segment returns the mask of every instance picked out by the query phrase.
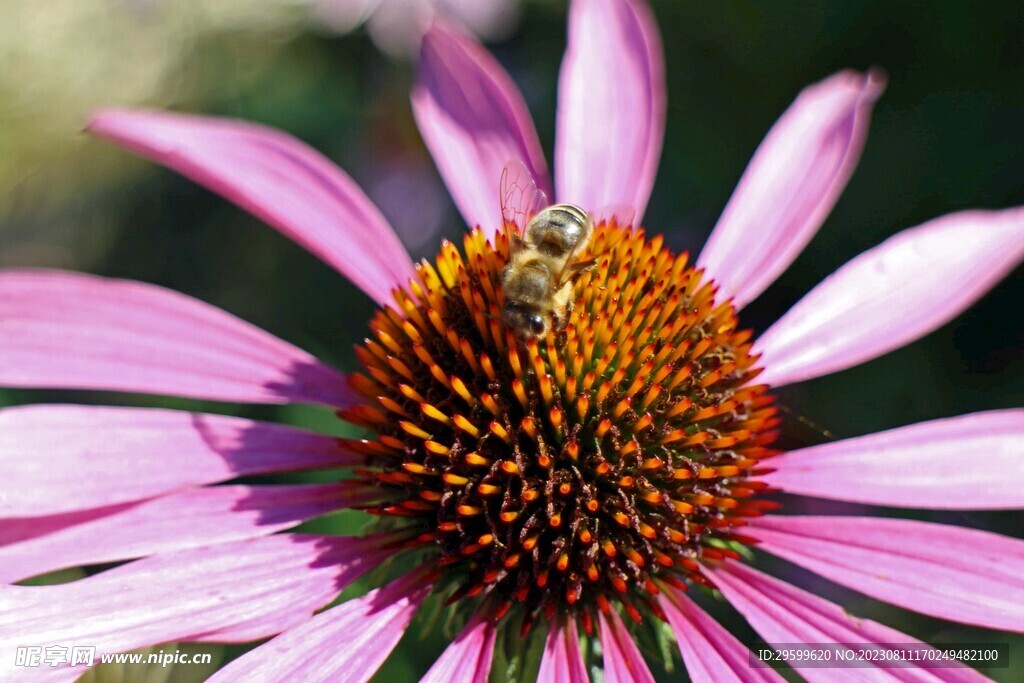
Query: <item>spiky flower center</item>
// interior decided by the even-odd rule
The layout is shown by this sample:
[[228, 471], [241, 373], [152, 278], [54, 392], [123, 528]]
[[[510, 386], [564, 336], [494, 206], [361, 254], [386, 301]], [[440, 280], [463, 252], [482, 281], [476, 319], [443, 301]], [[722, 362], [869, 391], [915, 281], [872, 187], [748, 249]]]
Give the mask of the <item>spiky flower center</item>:
[[360, 475], [392, 492], [395, 499], [370, 511], [407, 518], [434, 551], [434, 565], [459, 583], [455, 597], [487, 595], [499, 614], [521, 602], [528, 622], [540, 611], [568, 610], [588, 621], [589, 612], [617, 600], [637, 620], [637, 603], [646, 603], [656, 612], [658, 583], [702, 582], [699, 559], [734, 555], [727, 541], [744, 539], [733, 530], [774, 504], [754, 497], [764, 486], [749, 477], [774, 436], [775, 409], [764, 385], [751, 384], [758, 371], [750, 351], [750, 331], [737, 331], [736, 313], [728, 303], [715, 304], [715, 285], [664, 248], [660, 236], [647, 241], [642, 230], [599, 224], [587, 254], [600, 264], [576, 283], [574, 308], [567, 328], [538, 342], [518, 340], [501, 324], [501, 274], [508, 258], [508, 226], [491, 247], [479, 230], [465, 236], [464, 257], [454, 245], [445, 242], [435, 265], [420, 264], [419, 279], [371, 321], [373, 336], [357, 351], [366, 373], [354, 376], [353, 384], [368, 402], [343, 416], [378, 433], [377, 438], [349, 444], [367, 454], [369, 466]]

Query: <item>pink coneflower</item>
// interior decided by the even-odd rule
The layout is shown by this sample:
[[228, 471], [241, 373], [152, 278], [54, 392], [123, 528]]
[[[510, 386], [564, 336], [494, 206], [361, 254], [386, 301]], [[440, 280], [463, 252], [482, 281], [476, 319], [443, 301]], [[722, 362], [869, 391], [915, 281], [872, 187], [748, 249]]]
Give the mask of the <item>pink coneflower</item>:
[[[638, 228], [654, 181], [665, 115], [663, 57], [655, 24], [641, 0], [576, 0], [570, 8], [569, 47], [561, 72], [554, 187], [522, 97], [494, 59], [468, 38], [436, 25], [427, 36], [412, 101], [418, 125], [471, 231], [460, 249], [445, 243], [435, 263], [413, 264], [381, 215], [346, 175], [317, 153], [283, 133], [244, 123], [164, 113], [111, 111], [96, 116], [89, 130], [199, 181], [258, 216], [334, 266], [381, 306], [358, 353], [363, 370], [346, 378], [308, 354], [204, 303], [151, 285], [48, 270], [0, 273], [0, 382], [10, 386], [90, 388], [242, 402], [325, 404], [377, 435], [365, 440], [338, 440], [278, 424], [166, 410], [46, 404], [1, 411], [0, 573], [9, 583], [68, 566], [136, 560], [72, 583], [46, 587], [0, 586], [0, 671], [12, 675], [15, 646], [88, 644], [110, 653], [171, 641], [242, 642], [277, 636], [219, 671], [217, 680], [367, 680], [379, 668], [427, 597], [452, 601], [463, 629], [426, 676], [426, 681], [485, 681], [500, 633], [546, 629], [540, 681], [581, 681], [588, 677], [579, 638], [599, 639], [606, 681], [653, 680], [633, 638], [631, 623], [664, 619], [670, 626], [693, 681], [778, 680], [772, 669], [750, 668], [747, 649], [686, 595], [715, 587], [768, 642], [913, 643], [918, 641], [749, 567], [737, 550], [749, 543], [880, 600], [943, 619], [1011, 631], [1024, 631], [1024, 543], [987, 532], [910, 520], [772, 514], [771, 490], [873, 504], [948, 509], [1018, 508], [1024, 501], [1019, 462], [1024, 412], [995, 411], [930, 422], [783, 454], [771, 448], [777, 422], [770, 388], [848, 368], [915, 340], [963, 311], [1024, 258], [1024, 209], [961, 212], [903, 232], [839, 268], [753, 343], [735, 316], [784, 270], [819, 227], [854, 168], [882, 82], [875, 74], [840, 73], [803, 91], [761, 144], [695, 267]], [[580, 279], [569, 327], [538, 342], [521, 342], [501, 327], [501, 280], [510, 244], [496, 189], [508, 159], [518, 160], [548, 197], [573, 202], [603, 217], [589, 250], [600, 266]], [[382, 519], [379, 531], [359, 538], [276, 532], [342, 507], [364, 509]], [[341, 467], [354, 475], [333, 485], [215, 485], [241, 476]], [[364, 572], [396, 556], [408, 570], [368, 594], [314, 614]], [[875, 670], [876, 677], [982, 680], [972, 669]], [[65, 666], [44, 672], [67, 680], [81, 671]], [[833, 678], [837, 670], [806, 669], [807, 678]]]

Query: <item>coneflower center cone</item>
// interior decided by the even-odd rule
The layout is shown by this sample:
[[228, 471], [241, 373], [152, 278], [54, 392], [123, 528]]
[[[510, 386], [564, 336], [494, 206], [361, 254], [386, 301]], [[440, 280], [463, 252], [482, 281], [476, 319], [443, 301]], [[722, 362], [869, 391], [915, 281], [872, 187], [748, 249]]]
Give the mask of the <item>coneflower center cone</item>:
[[463, 253], [446, 241], [434, 265], [420, 263], [417, 278], [371, 321], [372, 337], [356, 350], [365, 372], [353, 375], [352, 384], [367, 402], [341, 415], [376, 432], [377, 437], [348, 444], [367, 455], [367, 467], [358, 474], [392, 495], [370, 512], [404, 518], [431, 552], [438, 572], [456, 579], [455, 598], [483, 596], [500, 617], [516, 602], [525, 608], [526, 626], [541, 612], [569, 611], [589, 625], [594, 608], [607, 611], [616, 600], [637, 621], [643, 604], [657, 615], [658, 583], [683, 586], [689, 581], [704, 582], [700, 560], [737, 555], [728, 542], [747, 541], [736, 529], [776, 504], [756, 498], [765, 486], [754, 478], [760, 460], [772, 454], [776, 410], [765, 386], [752, 383], [759, 371], [750, 350], [751, 331], [738, 330], [733, 306], [715, 302], [715, 286], [681, 256], [665, 250], [661, 236], [647, 240], [643, 230], [611, 224], [598, 225], [585, 258], [598, 258], [598, 266], [576, 282], [574, 306], [568, 327], [539, 341], [523, 342], [503, 327], [501, 277], [509, 252], [508, 226], [489, 244], [479, 229], [466, 235]]

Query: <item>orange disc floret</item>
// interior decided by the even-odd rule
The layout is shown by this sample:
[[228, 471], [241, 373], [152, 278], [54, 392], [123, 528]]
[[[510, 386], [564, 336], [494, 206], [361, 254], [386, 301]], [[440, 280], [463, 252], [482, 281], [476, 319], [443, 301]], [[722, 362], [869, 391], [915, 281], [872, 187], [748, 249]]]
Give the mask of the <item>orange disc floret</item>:
[[405, 517], [434, 549], [436, 565], [460, 584], [454, 598], [487, 594], [507, 611], [509, 602], [522, 603], [528, 620], [555, 607], [586, 613], [615, 600], [626, 606], [650, 602], [659, 581], [681, 586], [687, 579], [703, 582], [698, 561], [736, 555], [719, 541], [745, 542], [748, 538], [735, 532], [744, 517], [764, 512], [760, 483], [749, 479], [750, 471], [768, 454], [777, 421], [771, 395], [753, 381], [759, 372], [747, 330], [738, 330], [733, 306], [715, 301], [715, 285], [663, 246], [661, 236], [647, 240], [643, 230], [609, 224], [597, 225], [586, 256], [599, 265], [578, 279], [568, 326], [539, 340], [523, 341], [503, 327], [501, 277], [509, 252], [508, 228], [490, 245], [479, 229], [464, 237], [464, 253], [445, 242], [434, 266], [423, 261], [408, 291], [395, 292], [396, 305], [379, 311], [370, 325], [374, 336], [356, 351], [364, 369], [351, 383], [367, 402], [342, 416], [375, 432], [378, 437], [348, 444], [368, 456], [362, 477], [393, 493], [394, 499], [370, 512]]

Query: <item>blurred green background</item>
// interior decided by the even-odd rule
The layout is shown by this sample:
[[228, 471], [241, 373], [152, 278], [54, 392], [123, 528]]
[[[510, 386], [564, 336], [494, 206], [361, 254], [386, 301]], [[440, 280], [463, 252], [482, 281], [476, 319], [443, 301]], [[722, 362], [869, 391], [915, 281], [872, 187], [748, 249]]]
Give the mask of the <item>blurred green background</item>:
[[[47, 3], [5, 0], [0, 19], [0, 266], [60, 267], [142, 280], [172, 287], [227, 309], [345, 369], [353, 367], [352, 345], [360, 340], [372, 307], [362, 294], [313, 257], [232, 205], [178, 176], [78, 133], [92, 110], [107, 105], [145, 106], [245, 118], [288, 130], [337, 161], [378, 201], [416, 257], [430, 256], [441, 239], [464, 230], [412, 123], [407, 97], [414, 70], [409, 61], [381, 53], [361, 28], [342, 36], [317, 17], [314, 0], [59, 0]], [[842, 68], [883, 67], [890, 87], [877, 107], [861, 165], [822, 231], [779, 281], [743, 313], [742, 324], [763, 330], [813, 285], [841, 264], [896, 232], [952, 210], [1024, 205], [1024, 20], [1016, 1], [970, 6], [959, 2], [690, 2], [653, 0], [666, 48], [669, 106], [665, 149], [645, 224], [676, 248], [698, 251], [761, 137], [802, 87]], [[1024, 405], [1024, 272], [1020, 269], [966, 313], [918, 343], [856, 368], [780, 391], [781, 401], [795, 413], [841, 437], [967, 412]], [[522, 88], [551, 159], [558, 66], [564, 46], [566, 3], [534, 0], [523, 3], [511, 34], [490, 46]], [[927, 619], [877, 602], [760, 555], [758, 562], [863, 616], [872, 618], [929, 641], [1011, 642], [1013, 669], [986, 672], [997, 680], [1017, 680], [1024, 669], [1024, 638]], [[338, 431], [340, 425], [329, 414], [306, 408], [246, 408], [132, 396], [0, 390], [0, 405], [52, 400], [170, 406], [243, 414]], [[1021, 516], [1015, 513], [930, 513], [786, 500], [786, 511], [890, 514], [960, 524], [1021, 537]], [[413, 628], [378, 680], [416, 680], [444, 647], [443, 635]], [[194, 680], [208, 674], [182, 666], [169, 673], [134, 670], [98, 672], [103, 680]], [[705, 604], [737, 633], [751, 643], [754, 635], [727, 607]], [[317, 523], [316, 529], [352, 532], [362, 523], [350, 513]], [[965, 452], [965, 463], [984, 463], [984, 454]], [[217, 655], [237, 657], [241, 647]], [[685, 680], [679, 670], [666, 680]]]

